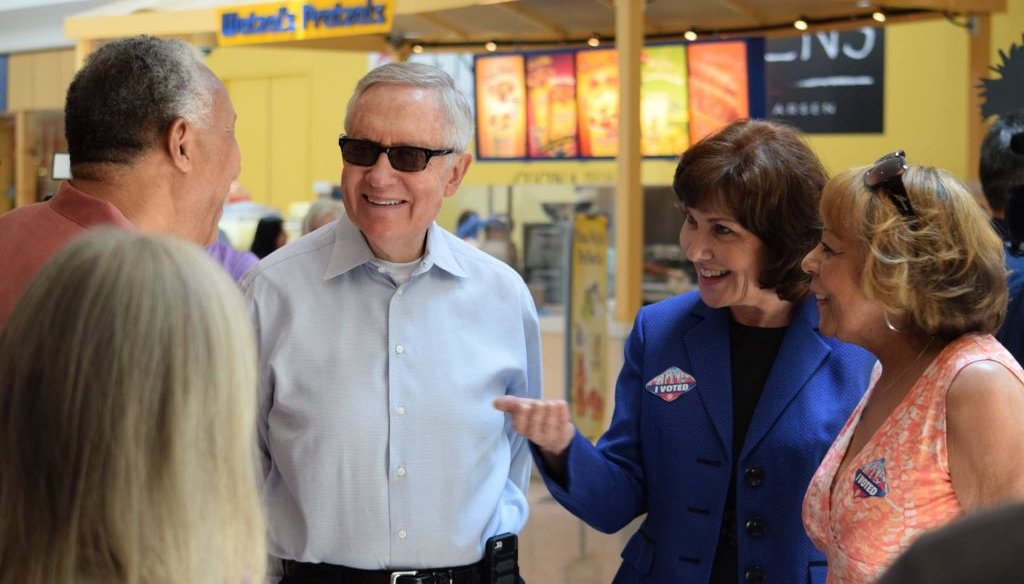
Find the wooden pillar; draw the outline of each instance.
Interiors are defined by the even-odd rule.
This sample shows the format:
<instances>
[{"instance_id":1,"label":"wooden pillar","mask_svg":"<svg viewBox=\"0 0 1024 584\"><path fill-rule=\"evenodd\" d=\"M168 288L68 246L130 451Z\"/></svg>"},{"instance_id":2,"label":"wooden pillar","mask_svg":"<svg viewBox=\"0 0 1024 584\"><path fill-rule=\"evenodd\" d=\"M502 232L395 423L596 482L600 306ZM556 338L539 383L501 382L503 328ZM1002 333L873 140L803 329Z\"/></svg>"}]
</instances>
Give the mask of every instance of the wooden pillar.
<instances>
[{"instance_id":1,"label":"wooden pillar","mask_svg":"<svg viewBox=\"0 0 1024 584\"><path fill-rule=\"evenodd\" d=\"M619 322L632 322L642 303L642 269L644 232L643 217L643 195L641 174L640 123L640 88L641 56L644 38L644 0L619 0L615 3L616 25L616 47L618 51L620 74L620 108L618 154L616 161L615 221L616 270L615 285L616 304L615 317Z\"/></svg>"},{"instance_id":2,"label":"wooden pillar","mask_svg":"<svg viewBox=\"0 0 1024 584\"><path fill-rule=\"evenodd\" d=\"M32 155L32 146L30 142L29 113L24 110L15 111L14 165L15 187L15 208L36 202L36 194L35 161Z\"/></svg>"},{"instance_id":3,"label":"wooden pillar","mask_svg":"<svg viewBox=\"0 0 1024 584\"><path fill-rule=\"evenodd\" d=\"M82 68L86 59L95 49L97 44L95 39L79 39L75 45L74 66L74 70L77 71Z\"/></svg>"},{"instance_id":4,"label":"wooden pillar","mask_svg":"<svg viewBox=\"0 0 1024 584\"><path fill-rule=\"evenodd\" d=\"M991 18L989 14L972 15L972 25L969 35L968 81L967 85L968 97L968 112L967 121L968 127L966 148L967 148L968 173L967 180L976 181L979 176L979 153L982 140L987 129L987 125L981 116L981 101L979 85L982 79L990 76L989 68L991 49Z\"/></svg>"}]
</instances>

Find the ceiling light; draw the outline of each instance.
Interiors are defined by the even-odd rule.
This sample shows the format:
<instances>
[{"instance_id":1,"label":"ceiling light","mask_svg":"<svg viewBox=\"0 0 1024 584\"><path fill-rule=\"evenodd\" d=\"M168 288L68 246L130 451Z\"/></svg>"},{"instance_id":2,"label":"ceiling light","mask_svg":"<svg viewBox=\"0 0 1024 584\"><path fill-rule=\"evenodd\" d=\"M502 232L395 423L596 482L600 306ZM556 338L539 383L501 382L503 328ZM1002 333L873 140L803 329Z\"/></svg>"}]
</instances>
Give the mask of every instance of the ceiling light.
<instances>
[{"instance_id":1,"label":"ceiling light","mask_svg":"<svg viewBox=\"0 0 1024 584\"><path fill-rule=\"evenodd\" d=\"M690 42L696 41L699 35L693 30L691 29L686 31L683 35L684 39Z\"/></svg>"},{"instance_id":2,"label":"ceiling light","mask_svg":"<svg viewBox=\"0 0 1024 584\"><path fill-rule=\"evenodd\" d=\"M801 17L794 21L793 25L797 30L804 31L808 30L808 24L805 19Z\"/></svg>"},{"instance_id":3,"label":"ceiling light","mask_svg":"<svg viewBox=\"0 0 1024 584\"><path fill-rule=\"evenodd\" d=\"M424 49L423 45L418 44L414 44L411 49L413 53L418 54L419 54L423 53Z\"/></svg>"},{"instance_id":4,"label":"ceiling light","mask_svg":"<svg viewBox=\"0 0 1024 584\"><path fill-rule=\"evenodd\" d=\"M598 47L600 44L600 40L597 34L592 34L585 43L591 47Z\"/></svg>"},{"instance_id":5,"label":"ceiling light","mask_svg":"<svg viewBox=\"0 0 1024 584\"><path fill-rule=\"evenodd\" d=\"M484 48L489 52L495 52L497 49L497 44L493 41L489 41L485 43Z\"/></svg>"},{"instance_id":6,"label":"ceiling light","mask_svg":"<svg viewBox=\"0 0 1024 584\"><path fill-rule=\"evenodd\" d=\"M872 13L872 18L876 21L880 23L885 23L887 16L881 8Z\"/></svg>"}]
</instances>

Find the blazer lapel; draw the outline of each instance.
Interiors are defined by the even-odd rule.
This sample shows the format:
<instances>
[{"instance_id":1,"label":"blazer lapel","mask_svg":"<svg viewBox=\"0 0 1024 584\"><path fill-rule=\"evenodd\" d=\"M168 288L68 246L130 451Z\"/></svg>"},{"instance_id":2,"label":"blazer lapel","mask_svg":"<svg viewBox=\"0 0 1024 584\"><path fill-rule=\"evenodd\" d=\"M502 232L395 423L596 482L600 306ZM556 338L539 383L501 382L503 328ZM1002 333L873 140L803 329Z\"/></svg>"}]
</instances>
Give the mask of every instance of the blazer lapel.
<instances>
[{"instance_id":1,"label":"blazer lapel","mask_svg":"<svg viewBox=\"0 0 1024 584\"><path fill-rule=\"evenodd\" d=\"M728 310L712 309L701 303L694 310L695 315L703 317L703 321L684 334L684 341L690 360L691 372L697 383L696 389L719 436L723 450L730 458L732 450L732 400L728 332Z\"/></svg>"},{"instance_id":2,"label":"blazer lapel","mask_svg":"<svg viewBox=\"0 0 1024 584\"><path fill-rule=\"evenodd\" d=\"M741 461L762 440L788 405L806 386L814 373L832 350L818 335L818 311L812 297L797 305L794 316L773 365L758 403L741 452Z\"/></svg>"}]
</instances>

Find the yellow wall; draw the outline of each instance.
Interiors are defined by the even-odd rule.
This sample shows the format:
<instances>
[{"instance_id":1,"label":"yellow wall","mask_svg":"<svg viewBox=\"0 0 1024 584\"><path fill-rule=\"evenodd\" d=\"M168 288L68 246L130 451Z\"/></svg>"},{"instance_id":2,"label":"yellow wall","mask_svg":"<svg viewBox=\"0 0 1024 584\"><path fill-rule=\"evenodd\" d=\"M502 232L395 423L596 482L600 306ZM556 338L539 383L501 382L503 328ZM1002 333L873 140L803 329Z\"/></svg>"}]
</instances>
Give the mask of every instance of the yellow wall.
<instances>
[{"instance_id":1,"label":"yellow wall","mask_svg":"<svg viewBox=\"0 0 1024 584\"><path fill-rule=\"evenodd\" d=\"M967 110L968 32L943 20L932 20L921 23L893 25L886 28L884 133L871 135L812 135L807 138L832 174L852 166L869 164L883 154L903 148L912 162L944 168L963 178L967 171Z\"/></svg>"},{"instance_id":2,"label":"yellow wall","mask_svg":"<svg viewBox=\"0 0 1024 584\"><path fill-rule=\"evenodd\" d=\"M66 92L74 72L74 51L70 49L23 53L10 55L8 66L8 111L46 110L50 109L63 110Z\"/></svg>"},{"instance_id":3,"label":"yellow wall","mask_svg":"<svg viewBox=\"0 0 1024 584\"><path fill-rule=\"evenodd\" d=\"M8 92L7 111L13 113L4 118L0 139L0 166L7 166L0 169L0 212L6 211L10 205L9 192L14 191L15 206L35 202L37 195L37 171L48 176L49 158L46 146L54 147L53 135L44 137L36 126L32 125L30 112L63 112L66 92L74 73L74 50L68 49L21 53L10 55L8 62L7 81ZM63 142L63 136L58 136L55 142Z\"/></svg>"},{"instance_id":4,"label":"yellow wall","mask_svg":"<svg viewBox=\"0 0 1024 584\"><path fill-rule=\"evenodd\" d=\"M359 78L368 70L368 57L366 53L246 47L216 49L207 59L208 66L227 84L238 115L237 132L242 154L241 184L253 195L254 200L277 208L284 213L288 213L290 203L312 200L314 181L339 182L340 160L336 139L341 131L346 102Z\"/></svg>"},{"instance_id":5,"label":"yellow wall","mask_svg":"<svg viewBox=\"0 0 1024 584\"><path fill-rule=\"evenodd\" d=\"M998 55L999 50L1007 51L1012 42L1021 45L1024 31L1024 0L1007 0L1007 12L992 18L991 35L992 48L990 62L995 64L1000 62Z\"/></svg>"}]
</instances>

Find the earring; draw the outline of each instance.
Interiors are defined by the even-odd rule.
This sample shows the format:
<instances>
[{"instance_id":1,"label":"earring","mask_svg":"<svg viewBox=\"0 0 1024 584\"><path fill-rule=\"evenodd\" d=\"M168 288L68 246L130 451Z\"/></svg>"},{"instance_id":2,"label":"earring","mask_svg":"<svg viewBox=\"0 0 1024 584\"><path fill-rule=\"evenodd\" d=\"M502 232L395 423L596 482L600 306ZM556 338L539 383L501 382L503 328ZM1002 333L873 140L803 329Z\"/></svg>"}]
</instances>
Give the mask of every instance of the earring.
<instances>
[{"instance_id":1,"label":"earring","mask_svg":"<svg viewBox=\"0 0 1024 584\"><path fill-rule=\"evenodd\" d=\"M898 328L893 325L890 320L888 312L883 313L885 323L888 329L894 332L899 333L903 332L906 328Z\"/></svg>"}]
</instances>

